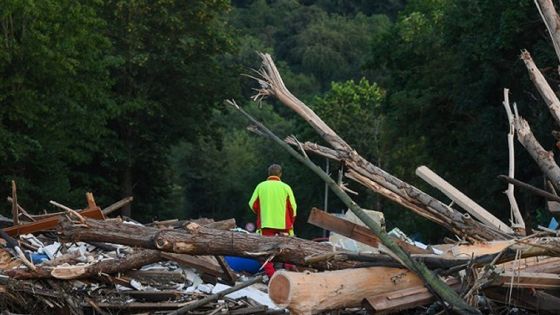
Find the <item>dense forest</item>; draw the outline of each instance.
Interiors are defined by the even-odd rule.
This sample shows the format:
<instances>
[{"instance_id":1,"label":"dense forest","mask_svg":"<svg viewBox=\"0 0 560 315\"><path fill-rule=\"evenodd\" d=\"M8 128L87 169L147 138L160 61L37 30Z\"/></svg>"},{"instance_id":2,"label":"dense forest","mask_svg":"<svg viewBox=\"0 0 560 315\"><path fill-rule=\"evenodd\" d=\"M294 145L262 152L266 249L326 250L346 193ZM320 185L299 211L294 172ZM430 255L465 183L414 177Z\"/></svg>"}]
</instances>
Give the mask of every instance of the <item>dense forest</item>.
<instances>
[{"instance_id":1,"label":"dense forest","mask_svg":"<svg viewBox=\"0 0 560 315\"><path fill-rule=\"evenodd\" d=\"M510 210L504 191L507 186L496 177L507 172L508 156L506 137L508 127L502 100L504 86L512 90L511 96L546 148L553 151L552 120L518 56L522 48L531 51L550 82L559 84L554 52L537 10L531 1L509 0L393 0L373 1L311 0L165 0L5 0L0 10L0 173L4 197L10 194L10 180L17 180L19 202L30 212L54 211L47 203L51 199L75 207L83 206L85 191L92 191L101 206L133 194L135 200L129 212L137 220L195 217L236 218L241 225L253 219L247 203L255 185L266 177L266 167L274 162L284 166L284 180L292 186L299 206L296 234L312 238L321 234L305 223L310 208L324 206L325 186L317 177L268 140L246 131L246 121L223 104L224 99L233 98L281 137L293 134L300 140L319 140L310 128L300 119L274 101L249 102L256 83L246 76L261 63L255 51L271 52L290 90L320 115L333 129L370 161L444 201L449 201L413 175L417 166L426 165L507 222ZM384 211L389 228L396 226L422 240L438 241L446 234L433 224L349 182L349 187L360 194L354 197L362 207ZM544 203L523 192L516 193L528 225L544 224L548 218ZM516 178L542 188L543 175L518 143ZM343 212L342 204L331 195L327 204L330 212ZM332 161L328 166L333 177L337 177L341 167ZM312 157L317 164L327 167L324 158ZM9 204L4 204L3 215L8 215Z\"/></svg>"}]
</instances>

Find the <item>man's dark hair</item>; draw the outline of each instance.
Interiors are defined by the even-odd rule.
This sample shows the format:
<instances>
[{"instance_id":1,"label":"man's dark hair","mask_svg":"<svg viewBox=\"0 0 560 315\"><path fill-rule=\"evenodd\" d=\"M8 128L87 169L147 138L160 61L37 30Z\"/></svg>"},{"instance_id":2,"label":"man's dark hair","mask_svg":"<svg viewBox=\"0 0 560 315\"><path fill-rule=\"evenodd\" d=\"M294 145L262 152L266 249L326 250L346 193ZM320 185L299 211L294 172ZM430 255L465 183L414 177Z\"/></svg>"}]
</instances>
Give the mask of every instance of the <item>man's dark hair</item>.
<instances>
[{"instance_id":1,"label":"man's dark hair","mask_svg":"<svg viewBox=\"0 0 560 315\"><path fill-rule=\"evenodd\" d=\"M280 165L276 164L273 164L269 166L268 171L268 175L271 176L276 176L280 177L282 174L282 169Z\"/></svg>"}]
</instances>

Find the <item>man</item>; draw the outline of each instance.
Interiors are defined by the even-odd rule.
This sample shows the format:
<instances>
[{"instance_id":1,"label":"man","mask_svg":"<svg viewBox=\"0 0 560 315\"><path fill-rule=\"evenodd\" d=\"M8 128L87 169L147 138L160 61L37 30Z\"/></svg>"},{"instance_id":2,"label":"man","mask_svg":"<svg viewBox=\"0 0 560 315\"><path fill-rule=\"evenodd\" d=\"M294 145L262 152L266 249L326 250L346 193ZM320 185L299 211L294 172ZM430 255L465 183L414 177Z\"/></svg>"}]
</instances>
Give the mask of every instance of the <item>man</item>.
<instances>
[{"instance_id":1,"label":"man","mask_svg":"<svg viewBox=\"0 0 560 315\"><path fill-rule=\"evenodd\" d=\"M293 236L293 227L296 215L297 205L291 187L285 183L281 181L282 169L280 165L276 164L271 164L268 169L268 176L267 180L262 182L257 185L249 202L249 205L257 217L256 223L257 229L263 236L288 235ZM271 263L267 263L264 268L267 275L271 277L274 272L274 267Z\"/></svg>"}]
</instances>

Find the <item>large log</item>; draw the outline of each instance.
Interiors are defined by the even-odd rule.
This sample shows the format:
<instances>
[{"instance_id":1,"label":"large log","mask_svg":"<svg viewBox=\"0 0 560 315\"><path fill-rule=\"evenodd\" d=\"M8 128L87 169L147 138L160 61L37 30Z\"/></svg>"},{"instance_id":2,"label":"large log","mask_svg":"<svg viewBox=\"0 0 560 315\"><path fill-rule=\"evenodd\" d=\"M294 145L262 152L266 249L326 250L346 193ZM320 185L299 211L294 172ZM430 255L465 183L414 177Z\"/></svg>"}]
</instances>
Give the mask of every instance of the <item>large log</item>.
<instances>
[{"instance_id":1,"label":"large log","mask_svg":"<svg viewBox=\"0 0 560 315\"><path fill-rule=\"evenodd\" d=\"M68 220L62 221L58 228L63 239L71 241L93 241L113 243L177 253L196 255L227 255L262 258L267 258L274 255L274 261L286 262L298 265L306 265L305 257L323 254L333 251L333 247L329 244L313 242L295 237L264 237L259 235L228 231L217 230L191 224L187 230L161 230L154 228L123 223L119 220L106 220L102 221L86 219L84 224L74 224ZM312 264L312 267L320 269L343 269L363 266L363 263L352 261L323 262Z\"/></svg>"},{"instance_id":2,"label":"large log","mask_svg":"<svg viewBox=\"0 0 560 315\"><path fill-rule=\"evenodd\" d=\"M423 285L423 281L411 271L405 269L381 267L342 270L317 273L300 273L285 271L277 271L269 282L269 296L279 306L288 308L294 314L315 314L323 311L343 308L360 306L363 299L382 293Z\"/></svg>"}]
</instances>

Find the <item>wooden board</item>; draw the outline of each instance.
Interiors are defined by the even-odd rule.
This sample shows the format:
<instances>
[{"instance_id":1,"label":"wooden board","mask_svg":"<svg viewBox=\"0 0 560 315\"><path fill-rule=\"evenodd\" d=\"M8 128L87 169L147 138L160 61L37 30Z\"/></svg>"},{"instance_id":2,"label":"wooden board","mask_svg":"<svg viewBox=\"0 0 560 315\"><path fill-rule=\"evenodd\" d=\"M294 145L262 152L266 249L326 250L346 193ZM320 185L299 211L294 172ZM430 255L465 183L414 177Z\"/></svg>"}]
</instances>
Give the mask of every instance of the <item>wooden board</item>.
<instances>
[{"instance_id":1,"label":"wooden board","mask_svg":"<svg viewBox=\"0 0 560 315\"><path fill-rule=\"evenodd\" d=\"M482 222L499 230L510 235L514 233L511 228L467 196L453 186L427 167L425 166L421 166L416 169L416 174L428 183L442 192L461 207Z\"/></svg>"},{"instance_id":2,"label":"wooden board","mask_svg":"<svg viewBox=\"0 0 560 315\"><path fill-rule=\"evenodd\" d=\"M364 305L371 313L380 314L393 313L413 308L418 306L425 305L435 300L435 298L428 289L423 286L416 286L414 287L378 294L364 299ZM450 278L445 281L450 287L457 291L460 289L460 281L455 278Z\"/></svg>"},{"instance_id":3,"label":"wooden board","mask_svg":"<svg viewBox=\"0 0 560 315\"><path fill-rule=\"evenodd\" d=\"M368 228L348 221L327 213L316 208L313 208L308 219L308 223L329 230L362 243L377 248L379 244L379 239Z\"/></svg>"},{"instance_id":4,"label":"wooden board","mask_svg":"<svg viewBox=\"0 0 560 315\"><path fill-rule=\"evenodd\" d=\"M33 233L41 231L50 230L54 229L57 225L62 216L58 216L54 217L50 217L30 223L18 225L3 229L8 235L12 236L16 236L22 234L26 234ZM103 213L97 206L97 208L80 211L78 213L84 217L95 219L104 219Z\"/></svg>"}]
</instances>

